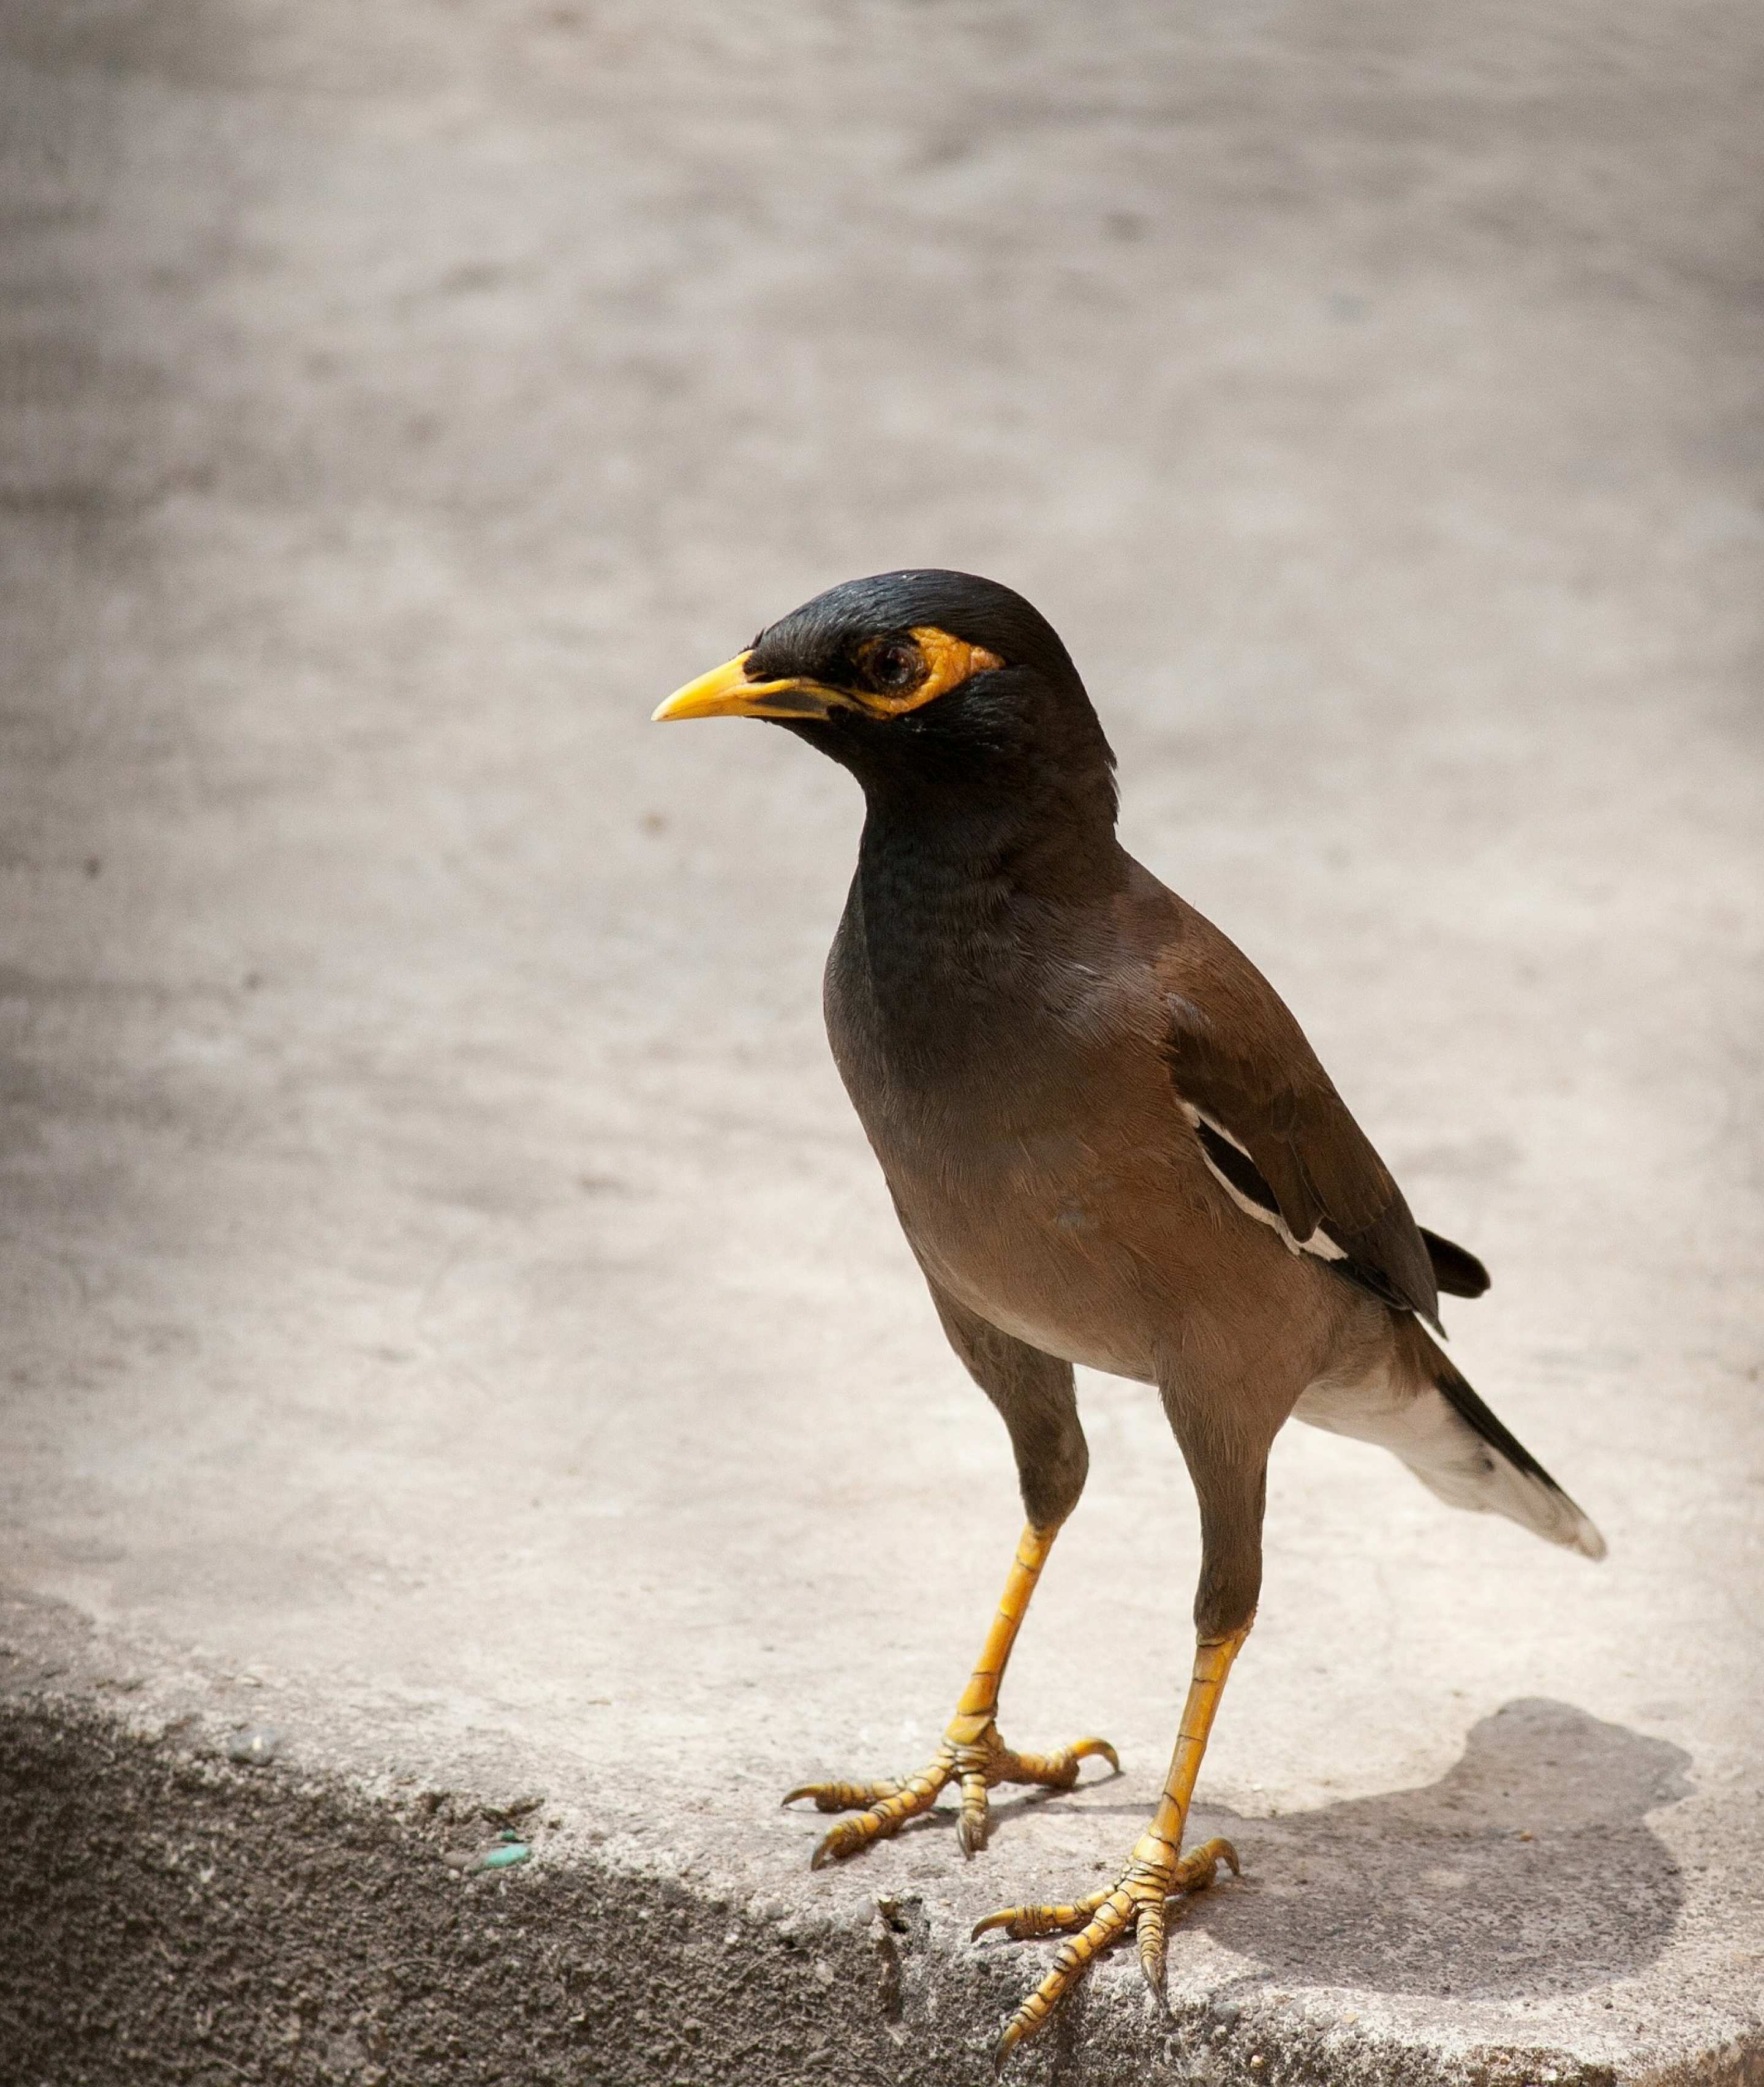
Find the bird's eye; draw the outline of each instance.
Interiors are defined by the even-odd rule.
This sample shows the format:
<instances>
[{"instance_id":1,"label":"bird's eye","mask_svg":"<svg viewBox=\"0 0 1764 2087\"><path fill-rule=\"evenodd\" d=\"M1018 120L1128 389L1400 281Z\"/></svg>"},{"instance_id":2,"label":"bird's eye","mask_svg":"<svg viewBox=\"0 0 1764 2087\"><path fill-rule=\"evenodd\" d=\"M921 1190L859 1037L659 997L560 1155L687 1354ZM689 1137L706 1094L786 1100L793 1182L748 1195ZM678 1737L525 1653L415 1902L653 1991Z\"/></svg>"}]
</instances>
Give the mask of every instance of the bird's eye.
<instances>
[{"instance_id":1,"label":"bird's eye","mask_svg":"<svg viewBox=\"0 0 1764 2087\"><path fill-rule=\"evenodd\" d=\"M895 691L904 689L918 677L924 664L916 647L903 641L891 641L878 647L867 662L869 678L879 689Z\"/></svg>"}]
</instances>

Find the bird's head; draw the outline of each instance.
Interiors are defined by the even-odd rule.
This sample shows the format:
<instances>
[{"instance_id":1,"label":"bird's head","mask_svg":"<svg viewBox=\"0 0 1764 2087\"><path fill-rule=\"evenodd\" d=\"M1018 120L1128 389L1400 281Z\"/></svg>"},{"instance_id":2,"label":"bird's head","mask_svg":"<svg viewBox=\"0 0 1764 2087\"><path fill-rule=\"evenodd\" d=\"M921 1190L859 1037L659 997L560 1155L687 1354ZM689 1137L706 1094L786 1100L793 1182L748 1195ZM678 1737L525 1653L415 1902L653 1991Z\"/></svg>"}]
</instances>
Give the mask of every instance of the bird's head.
<instances>
[{"instance_id":1,"label":"bird's head","mask_svg":"<svg viewBox=\"0 0 1764 2087\"><path fill-rule=\"evenodd\" d=\"M1101 779L1113 808L1113 758L1077 672L1057 634L1026 600L1001 584L953 570L897 570L847 583L819 595L761 632L746 651L681 688L655 711L656 721L716 716L754 717L781 723L853 771L867 791L934 786L987 795L1060 777L1066 787Z\"/></svg>"}]
</instances>

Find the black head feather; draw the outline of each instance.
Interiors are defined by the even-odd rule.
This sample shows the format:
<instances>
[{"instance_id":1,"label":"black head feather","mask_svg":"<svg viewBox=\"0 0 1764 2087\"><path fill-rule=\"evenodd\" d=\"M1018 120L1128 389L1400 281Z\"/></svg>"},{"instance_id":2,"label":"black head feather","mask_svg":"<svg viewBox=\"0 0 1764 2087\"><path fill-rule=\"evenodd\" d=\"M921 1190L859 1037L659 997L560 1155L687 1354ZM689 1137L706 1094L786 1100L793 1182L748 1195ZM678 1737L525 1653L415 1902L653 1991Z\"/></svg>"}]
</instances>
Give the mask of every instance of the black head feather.
<instances>
[{"instance_id":1,"label":"black head feather","mask_svg":"<svg viewBox=\"0 0 1764 2087\"><path fill-rule=\"evenodd\" d=\"M877 643L927 626L994 654L1002 663L915 709L884 718L839 708L826 719L779 721L853 772L872 800L959 797L971 810L980 803L1059 798L1104 805L1111 826L1114 814L1113 757L1070 655L1053 627L1025 598L999 583L962 572L906 569L845 583L817 596L764 630L755 640L745 670L752 681L802 676L837 688L859 689Z\"/></svg>"},{"instance_id":2,"label":"black head feather","mask_svg":"<svg viewBox=\"0 0 1764 2087\"><path fill-rule=\"evenodd\" d=\"M820 594L767 628L755 640L747 672L755 681L802 673L839 684L856 669L861 646L892 633L929 625L993 651L1006 662L1083 691L1076 670L1057 634L1031 603L1002 585L970 574L932 569L899 570L845 582Z\"/></svg>"}]
</instances>

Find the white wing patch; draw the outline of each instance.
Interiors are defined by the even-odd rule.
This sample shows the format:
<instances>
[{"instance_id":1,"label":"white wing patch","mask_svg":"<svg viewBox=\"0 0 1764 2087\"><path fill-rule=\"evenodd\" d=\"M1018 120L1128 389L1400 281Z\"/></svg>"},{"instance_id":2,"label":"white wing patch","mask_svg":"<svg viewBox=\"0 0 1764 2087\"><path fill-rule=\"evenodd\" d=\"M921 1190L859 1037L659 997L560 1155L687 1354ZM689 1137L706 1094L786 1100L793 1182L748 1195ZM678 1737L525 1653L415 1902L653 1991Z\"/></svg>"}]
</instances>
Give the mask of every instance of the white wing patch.
<instances>
[{"instance_id":1,"label":"white wing patch","mask_svg":"<svg viewBox=\"0 0 1764 2087\"><path fill-rule=\"evenodd\" d=\"M1319 1224L1308 1240L1299 1241L1277 1208L1271 1210L1245 1193L1215 1163L1203 1140L1196 1140L1210 1173L1243 1213L1276 1233L1290 1253L1334 1262L1348 1258L1345 1251ZM1228 1128L1178 1095L1177 1103L1192 1129L1204 1124L1211 1133L1239 1152L1251 1166L1255 1165L1252 1155Z\"/></svg>"}]
</instances>

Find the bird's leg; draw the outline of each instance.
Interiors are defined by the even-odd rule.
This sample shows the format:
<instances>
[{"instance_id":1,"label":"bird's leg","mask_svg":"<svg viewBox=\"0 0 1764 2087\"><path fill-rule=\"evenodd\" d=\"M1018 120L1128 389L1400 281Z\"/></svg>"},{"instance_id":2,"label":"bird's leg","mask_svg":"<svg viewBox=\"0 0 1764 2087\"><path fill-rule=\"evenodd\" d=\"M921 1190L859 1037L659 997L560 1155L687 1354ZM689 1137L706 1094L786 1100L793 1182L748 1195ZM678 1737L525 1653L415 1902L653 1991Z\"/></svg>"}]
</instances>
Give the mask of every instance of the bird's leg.
<instances>
[{"instance_id":1,"label":"bird's leg","mask_svg":"<svg viewBox=\"0 0 1764 2087\"><path fill-rule=\"evenodd\" d=\"M969 1856L985 1846L989 1831L988 1790L1002 1782L1030 1784L1063 1790L1075 1785L1081 1760L1099 1755L1118 1770L1118 1757L1107 1740L1089 1735L1049 1755L1020 1753L1005 1745L995 1724L1000 1686L1019 1629L1059 1526L1038 1526L1032 1522L1024 1528L1000 1602L974 1669L933 1761L912 1777L860 1784L839 1782L801 1786L788 1795L785 1804L808 1797L822 1812L852 1811L858 1816L842 1820L822 1839L812 1859L814 1867L856 1851L876 1839L895 1833L907 1820L930 1808L946 1785L958 1784L961 1799L957 1839Z\"/></svg>"},{"instance_id":2,"label":"bird's leg","mask_svg":"<svg viewBox=\"0 0 1764 2087\"><path fill-rule=\"evenodd\" d=\"M1018 1752L1006 1746L995 1727L998 1697L1009 1657L1059 1525L1039 1529L1031 1522L1023 1530L998 1607L942 1746L960 1780L962 1803L958 1835L964 1852L972 1854L985 1846L988 1832L988 1789L1002 1782L1069 1790L1076 1783L1081 1760L1099 1755L1118 1772L1119 1761L1110 1743L1091 1735L1048 1756Z\"/></svg>"},{"instance_id":3,"label":"bird's leg","mask_svg":"<svg viewBox=\"0 0 1764 2087\"><path fill-rule=\"evenodd\" d=\"M1183 1857L1181 1842L1193 1791L1225 1679L1251 1626L1248 1622L1225 1637L1199 1638L1187 1698L1167 1781L1152 1820L1135 1846L1116 1886L1066 1906L1014 1906L985 1917L972 1930L976 1938L989 1929L1002 1928L1014 1940L1066 1932L1049 1974L1017 2010L994 2051L995 2064L1001 2064L1014 2046L1042 2028L1061 1996L1100 1951L1134 1931L1143 1971L1155 1995L1163 1998L1168 1901L1208 1887L1221 1860L1239 1873L1237 1851L1224 1839L1211 1839Z\"/></svg>"}]
</instances>

